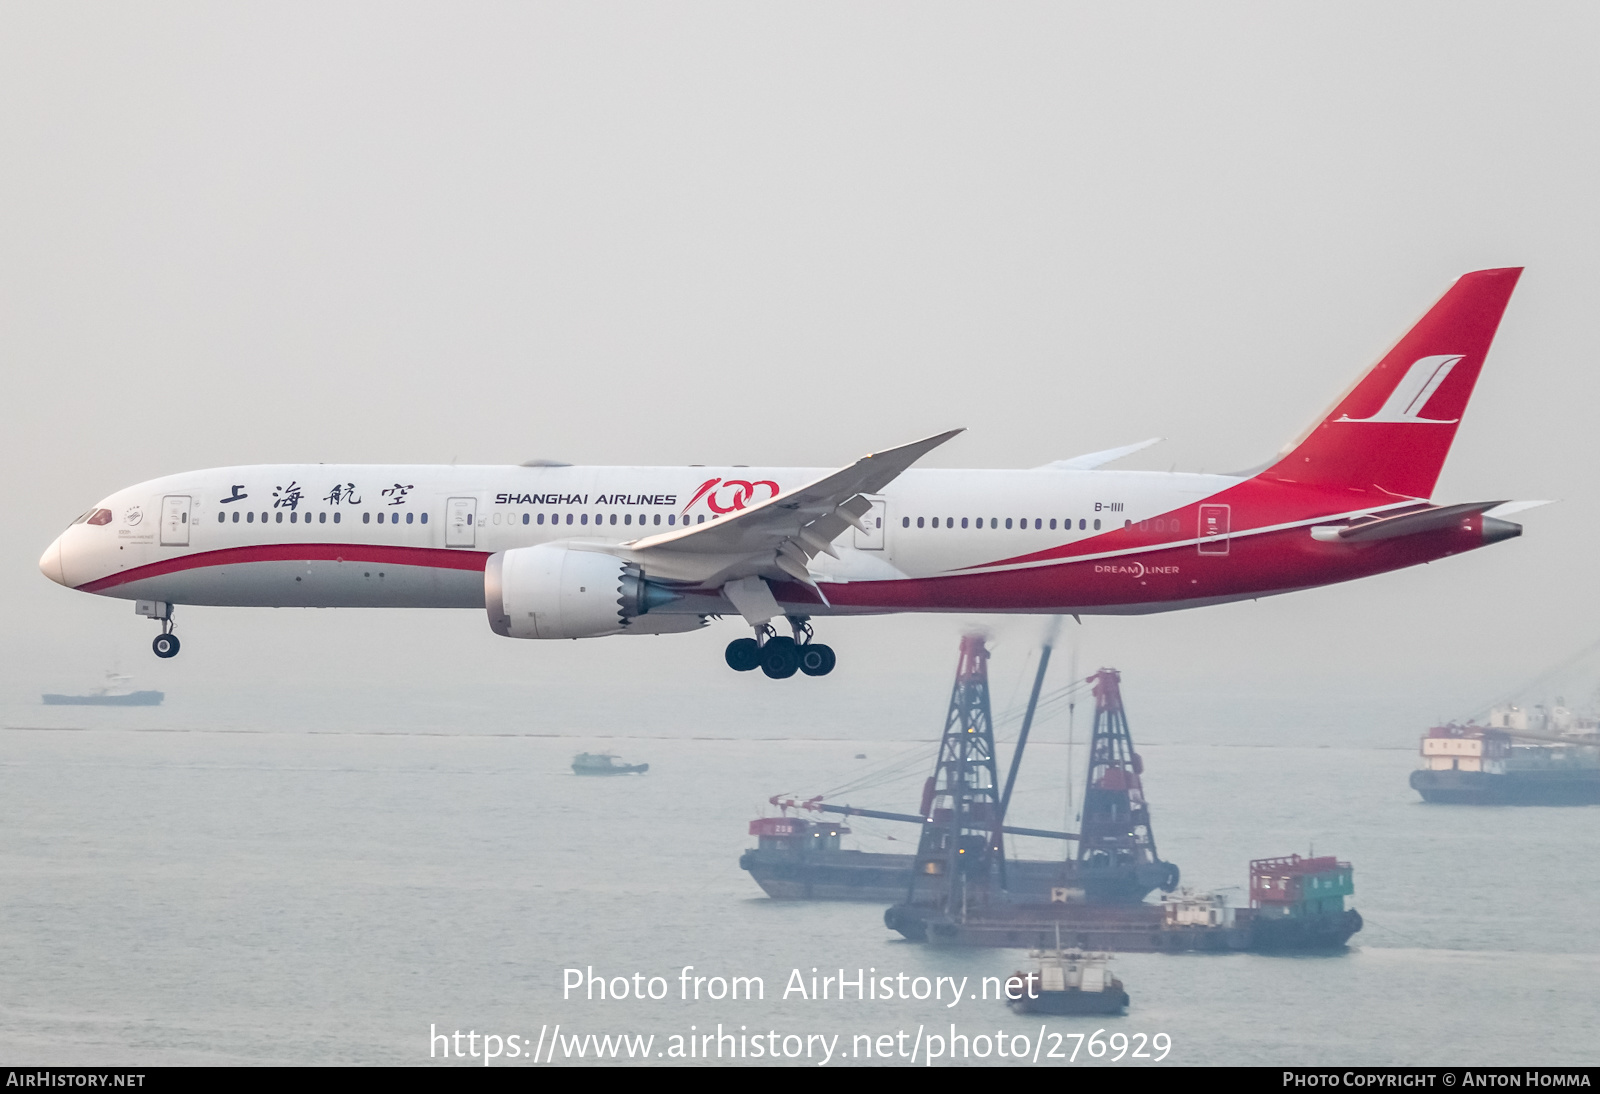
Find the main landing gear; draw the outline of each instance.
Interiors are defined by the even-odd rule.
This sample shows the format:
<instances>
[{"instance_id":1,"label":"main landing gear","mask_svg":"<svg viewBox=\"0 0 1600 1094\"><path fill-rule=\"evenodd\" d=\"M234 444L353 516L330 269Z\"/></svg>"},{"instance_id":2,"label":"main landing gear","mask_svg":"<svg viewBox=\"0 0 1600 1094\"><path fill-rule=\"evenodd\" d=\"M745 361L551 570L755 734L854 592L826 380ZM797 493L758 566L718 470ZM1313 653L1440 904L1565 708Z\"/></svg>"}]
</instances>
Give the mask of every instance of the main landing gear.
<instances>
[{"instance_id":1,"label":"main landing gear","mask_svg":"<svg viewBox=\"0 0 1600 1094\"><path fill-rule=\"evenodd\" d=\"M152 648L157 657L167 659L177 655L181 647L179 639L173 632L173 607L170 603L155 601L136 601L136 614L153 618L161 623L162 631L152 642Z\"/></svg>"},{"instance_id":2,"label":"main landing gear","mask_svg":"<svg viewBox=\"0 0 1600 1094\"><path fill-rule=\"evenodd\" d=\"M788 617L795 637L776 636L770 623L757 628L757 638L740 638L728 644L724 658L731 669L742 673L760 668L768 678L781 679L793 676L797 671L809 676L824 676L832 671L837 659L831 647L814 641L811 627L804 617Z\"/></svg>"}]
</instances>

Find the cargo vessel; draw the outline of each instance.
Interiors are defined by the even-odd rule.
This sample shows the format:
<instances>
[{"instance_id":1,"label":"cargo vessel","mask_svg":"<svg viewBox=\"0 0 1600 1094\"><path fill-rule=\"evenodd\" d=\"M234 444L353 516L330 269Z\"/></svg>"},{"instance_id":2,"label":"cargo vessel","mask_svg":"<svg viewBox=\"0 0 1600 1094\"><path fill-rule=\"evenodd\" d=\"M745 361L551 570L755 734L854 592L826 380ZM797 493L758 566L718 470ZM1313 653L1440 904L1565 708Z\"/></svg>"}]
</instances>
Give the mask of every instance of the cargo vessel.
<instances>
[{"instance_id":1,"label":"cargo vessel","mask_svg":"<svg viewBox=\"0 0 1600 1094\"><path fill-rule=\"evenodd\" d=\"M1330 856L1311 858L1292 855L1250 862L1250 907L1233 908L1221 894L1185 892L1165 895L1160 903L1116 906L1063 903L1030 906L963 893L959 902L895 905L885 911L885 925L912 941L958 946L1046 948L1057 938L1078 949L1118 952L1250 952L1278 954L1339 952L1362 926L1361 914L1344 903L1353 893L1353 867Z\"/></svg>"},{"instance_id":2,"label":"cargo vessel","mask_svg":"<svg viewBox=\"0 0 1600 1094\"><path fill-rule=\"evenodd\" d=\"M1422 766L1411 773L1410 784L1427 802L1448 804L1567 805L1600 803L1600 736L1591 722L1575 718L1560 705L1548 712L1537 706L1531 715L1517 707L1497 708L1490 713L1487 725L1454 723L1430 729L1420 743Z\"/></svg>"},{"instance_id":3,"label":"cargo vessel","mask_svg":"<svg viewBox=\"0 0 1600 1094\"><path fill-rule=\"evenodd\" d=\"M42 702L47 705L104 706L152 706L161 705L165 693L155 690L133 690L127 685L133 677L108 671L105 684L91 693L76 695L46 693L42 695Z\"/></svg>"},{"instance_id":4,"label":"cargo vessel","mask_svg":"<svg viewBox=\"0 0 1600 1094\"><path fill-rule=\"evenodd\" d=\"M571 766L575 775L596 776L635 774L642 774L648 772L649 764L620 764L616 755L603 753L599 754L579 753L573 760Z\"/></svg>"}]
</instances>

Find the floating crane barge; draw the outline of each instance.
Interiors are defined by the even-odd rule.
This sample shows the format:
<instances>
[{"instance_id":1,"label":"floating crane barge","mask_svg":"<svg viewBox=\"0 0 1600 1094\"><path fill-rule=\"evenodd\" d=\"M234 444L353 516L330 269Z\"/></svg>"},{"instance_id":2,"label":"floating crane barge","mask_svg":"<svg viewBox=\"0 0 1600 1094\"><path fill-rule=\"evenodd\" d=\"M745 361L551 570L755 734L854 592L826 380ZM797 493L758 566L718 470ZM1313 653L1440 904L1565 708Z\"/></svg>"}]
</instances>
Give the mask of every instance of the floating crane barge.
<instances>
[{"instance_id":1,"label":"floating crane barge","mask_svg":"<svg viewBox=\"0 0 1600 1094\"><path fill-rule=\"evenodd\" d=\"M1075 948L1127 952L1231 951L1306 952L1337 950L1361 927L1361 916L1343 902L1353 891L1351 866L1330 857L1257 859L1250 864L1250 907L1234 909L1216 894L1170 893L1178 881L1174 867L1160 903L1144 903L1141 895L1122 902L1075 901L1069 888L1054 889L1048 901L1019 899L1009 882L1014 864L1006 861L1002 840L1006 810L1025 739L1020 739L1004 792L998 795L982 639L969 635L962 644L962 658L935 774L925 798L925 821L905 898L885 911L884 924L910 940L949 945L1045 948L1057 937ZM1161 870L1142 781L1143 761L1133 749L1116 670L1104 668L1090 677L1096 709L1073 875L1082 879Z\"/></svg>"},{"instance_id":2,"label":"floating crane barge","mask_svg":"<svg viewBox=\"0 0 1600 1094\"><path fill-rule=\"evenodd\" d=\"M1093 766L1085 793L1083 834L1007 825L1004 821L1049 664L1051 645L1045 644L1004 789L997 771L987 672L988 650L979 634L963 638L956 680L934 775L926 780L919 813L910 814L827 803L819 799L771 798L786 815L752 820L749 831L759 844L743 854L739 863L770 896L781 899L905 901L930 879L941 886L948 870L966 873L968 863L981 861L994 876L986 878L1014 904L1086 903L1138 905L1151 891L1178 887L1179 867L1157 857L1140 779L1144 767L1128 732L1113 669L1096 674L1097 716L1090 756L1117 756L1119 775L1111 777L1110 790L1096 784ZM788 815L791 810L903 822L919 826L921 835L917 854L888 854L842 849L841 837L851 831L841 822ZM1054 860L1024 860L1005 857L1002 841L1006 835L1062 840L1075 845L1074 852ZM960 812L960 833L949 837L954 808Z\"/></svg>"}]
</instances>

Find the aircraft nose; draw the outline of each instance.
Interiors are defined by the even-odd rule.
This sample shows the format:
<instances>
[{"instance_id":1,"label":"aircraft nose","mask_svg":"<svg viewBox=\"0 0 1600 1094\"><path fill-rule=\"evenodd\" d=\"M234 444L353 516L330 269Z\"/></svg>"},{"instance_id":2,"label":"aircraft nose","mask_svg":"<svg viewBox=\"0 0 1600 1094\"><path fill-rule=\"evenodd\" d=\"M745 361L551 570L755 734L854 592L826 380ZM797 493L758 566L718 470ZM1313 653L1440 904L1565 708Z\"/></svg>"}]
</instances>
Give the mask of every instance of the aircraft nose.
<instances>
[{"instance_id":1,"label":"aircraft nose","mask_svg":"<svg viewBox=\"0 0 1600 1094\"><path fill-rule=\"evenodd\" d=\"M42 555L39 564L40 570L46 577L59 584L66 585L62 563L61 540L58 536Z\"/></svg>"}]
</instances>

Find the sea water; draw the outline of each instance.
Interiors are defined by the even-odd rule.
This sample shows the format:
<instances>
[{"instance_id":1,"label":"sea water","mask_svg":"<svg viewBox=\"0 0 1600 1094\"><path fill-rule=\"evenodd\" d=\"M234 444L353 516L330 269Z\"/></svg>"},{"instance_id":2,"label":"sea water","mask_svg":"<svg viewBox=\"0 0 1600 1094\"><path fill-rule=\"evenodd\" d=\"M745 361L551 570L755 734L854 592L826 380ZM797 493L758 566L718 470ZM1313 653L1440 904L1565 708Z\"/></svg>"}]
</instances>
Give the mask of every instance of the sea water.
<instances>
[{"instance_id":1,"label":"sea water","mask_svg":"<svg viewBox=\"0 0 1600 1094\"><path fill-rule=\"evenodd\" d=\"M1150 1038L1167 1035L1166 1063L1481 1065L1594 1063L1600 948L1594 928L1600 810L1427 806L1405 784L1415 755L1408 749L1141 744L1158 848L1191 885L1245 902L1248 859L1299 852L1336 855L1355 864L1355 904L1367 921L1347 952L1323 957L1122 954L1112 964L1133 999L1125 1017L1044 1019L1013 1015L979 986L1027 965L1024 951L942 949L906 942L883 926L881 904L770 901L737 865L769 795L861 783L853 804L914 811L933 741L654 736L644 729L611 737L407 731L210 729L198 718L173 731L155 711L132 723L104 711L44 727L0 730L0 1060L61 1065L457 1063L524 1068L615 1057L619 1063L746 1062L826 1066L897 1063L932 1063L1083 1066L1111 1061L1090 1052L1120 1032L1124 1067L1156 1062ZM1074 822L1066 797L1066 750L1058 740L1034 749L1012 811L1015 823L1054 828ZM646 776L578 778L568 765L578 751L611 751L651 767ZM909 851L914 828L853 819L847 846ZM1049 841L1024 841L1014 851L1035 858L1061 851Z\"/></svg>"}]
</instances>

